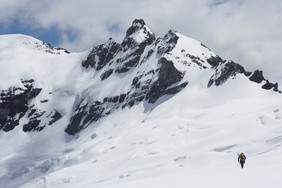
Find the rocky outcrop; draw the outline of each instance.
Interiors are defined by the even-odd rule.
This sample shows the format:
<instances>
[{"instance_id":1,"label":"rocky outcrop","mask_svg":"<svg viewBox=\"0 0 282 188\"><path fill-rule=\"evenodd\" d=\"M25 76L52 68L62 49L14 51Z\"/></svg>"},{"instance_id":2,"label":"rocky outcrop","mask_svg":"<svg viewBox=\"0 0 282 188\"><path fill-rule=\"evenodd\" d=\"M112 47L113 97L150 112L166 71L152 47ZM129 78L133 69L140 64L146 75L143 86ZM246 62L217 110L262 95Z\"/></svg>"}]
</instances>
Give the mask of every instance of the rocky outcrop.
<instances>
[{"instance_id":1,"label":"rocky outcrop","mask_svg":"<svg viewBox=\"0 0 282 188\"><path fill-rule=\"evenodd\" d=\"M221 63L224 62L221 57L217 56L215 57L213 56L209 58L208 57L207 61L212 67L216 67L217 66Z\"/></svg>"},{"instance_id":2,"label":"rocky outcrop","mask_svg":"<svg viewBox=\"0 0 282 188\"><path fill-rule=\"evenodd\" d=\"M119 65L115 72L120 73L124 73L128 71L133 67L136 67L140 60L141 56L143 53L146 47L150 45L154 42L155 38L155 34L146 26L144 21L141 18L140 20L136 19L137 20L134 20L131 27L127 30L126 35L124 39L121 44L123 56L119 58L115 62Z\"/></svg>"},{"instance_id":3,"label":"rocky outcrop","mask_svg":"<svg viewBox=\"0 0 282 188\"><path fill-rule=\"evenodd\" d=\"M272 89L277 92L281 92L280 93L282 92L278 90L278 83L272 84L274 83L270 83L267 79L266 82L263 86L262 84L262 88L268 90Z\"/></svg>"},{"instance_id":4,"label":"rocky outcrop","mask_svg":"<svg viewBox=\"0 0 282 188\"><path fill-rule=\"evenodd\" d=\"M265 79L263 75L263 71L257 70L253 72L249 78L249 80L260 84L260 83L265 82L262 86L263 89L269 90L273 89L271 90L281 93L280 89L279 91L278 88L278 83L276 83L274 84Z\"/></svg>"},{"instance_id":5,"label":"rocky outcrop","mask_svg":"<svg viewBox=\"0 0 282 188\"><path fill-rule=\"evenodd\" d=\"M237 75L235 74L240 74L245 73L245 69L240 65L232 61L228 61L230 62L224 62L218 65L216 68L215 74L212 76L208 83L208 87L210 87L214 84L216 86L218 86L222 84L230 78L230 77L235 76Z\"/></svg>"},{"instance_id":6,"label":"rocky outcrop","mask_svg":"<svg viewBox=\"0 0 282 188\"><path fill-rule=\"evenodd\" d=\"M181 89L187 85L187 83L183 85L179 86L176 86L172 88L168 89L169 87L178 82L183 78L183 74L179 71L173 66L173 62L169 61L164 58L160 58L159 62L161 65L160 72L159 70L158 80L155 81L150 88L146 96L146 101L147 99L149 103L154 103L162 96L168 94L175 94L181 90Z\"/></svg>"},{"instance_id":7,"label":"rocky outcrop","mask_svg":"<svg viewBox=\"0 0 282 188\"><path fill-rule=\"evenodd\" d=\"M33 99L39 94L42 89L40 88L34 88L33 85L34 80L22 80L23 85L24 83L24 88L17 88L13 87L6 90L1 91L0 112L0 129L7 132L13 129L18 125L19 125L19 121L25 114L28 110L29 101Z\"/></svg>"},{"instance_id":8,"label":"rocky outcrop","mask_svg":"<svg viewBox=\"0 0 282 188\"><path fill-rule=\"evenodd\" d=\"M261 83L264 79L265 81L264 75L263 77L263 72L258 70L256 70L256 72L255 70L249 78L251 81L258 83Z\"/></svg>"},{"instance_id":9,"label":"rocky outcrop","mask_svg":"<svg viewBox=\"0 0 282 188\"><path fill-rule=\"evenodd\" d=\"M129 49L133 49L140 44L144 43L147 45L149 45L153 43L155 39L155 35L146 25L143 19L135 19L133 22L131 27L126 31L126 35L121 45L123 47L123 51L125 51Z\"/></svg>"},{"instance_id":10,"label":"rocky outcrop","mask_svg":"<svg viewBox=\"0 0 282 188\"><path fill-rule=\"evenodd\" d=\"M251 72L245 71L244 67L232 61L228 61L230 62L225 62L221 63L215 67L216 71L214 75L211 78L208 83L208 87L210 87L214 84L216 86L218 86L222 84L226 81L231 77L233 76L233 78L237 74L243 74L247 77L249 77L249 80L256 83L260 84L264 82L264 83L261 87L263 88L261 89L272 90L281 93L281 92L278 88L278 83L273 84L264 78L263 73L262 71L258 70L254 71L253 73Z\"/></svg>"},{"instance_id":11,"label":"rocky outcrop","mask_svg":"<svg viewBox=\"0 0 282 188\"><path fill-rule=\"evenodd\" d=\"M0 110L0 130L7 131L13 130L15 127L19 125L21 118L26 117L29 121L23 125L23 132L36 131L41 131L47 124L51 125L60 119L63 116L59 112L55 110L48 114L44 111L36 108L33 104L31 104L42 90L41 88L34 88L34 80L32 79L30 80L22 80L23 85L24 83L24 88L18 88L12 87L7 90L1 91ZM44 100L40 103L47 103L49 100ZM41 124L43 117L46 121L42 124Z\"/></svg>"},{"instance_id":12,"label":"rocky outcrop","mask_svg":"<svg viewBox=\"0 0 282 188\"><path fill-rule=\"evenodd\" d=\"M60 55L58 54L64 53L68 54L71 53L66 50L66 49L58 47L54 47L49 44L50 43L40 42L36 42L35 44L35 48L36 48L43 51L51 54L55 54Z\"/></svg>"},{"instance_id":13,"label":"rocky outcrop","mask_svg":"<svg viewBox=\"0 0 282 188\"><path fill-rule=\"evenodd\" d=\"M108 42L104 44L99 45L94 47L88 56L86 60L82 62L82 66L86 68L92 67L93 68L96 70L100 70L101 69L108 63L112 60L115 55L120 49L120 44L119 44L115 42L110 38Z\"/></svg>"},{"instance_id":14,"label":"rocky outcrop","mask_svg":"<svg viewBox=\"0 0 282 188\"><path fill-rule=\"evenodd\" d=\"M25 132L36 131L40 131L44 129L47 125L49 126L53 124L63 117L59 112L55 110L51 112L48 115L46 111L43 111L39 109L34 108L34 106L30 106L30 108L27 112L27 118L29 119L28 123L24 124L23 127L23 131ZM42 120L43 119L46 121L42 122Z\"/></svg>"}]
</instances>

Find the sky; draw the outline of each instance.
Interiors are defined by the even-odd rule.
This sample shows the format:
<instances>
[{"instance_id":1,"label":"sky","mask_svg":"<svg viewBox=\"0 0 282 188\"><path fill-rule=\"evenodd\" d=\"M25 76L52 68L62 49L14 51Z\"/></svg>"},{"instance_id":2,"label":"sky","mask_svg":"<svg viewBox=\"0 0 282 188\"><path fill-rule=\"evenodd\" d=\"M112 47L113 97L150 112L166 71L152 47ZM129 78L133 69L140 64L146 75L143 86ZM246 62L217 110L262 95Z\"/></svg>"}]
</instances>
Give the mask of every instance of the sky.
<instances>
[{"instance_id":1,"label":"sky","mask_svg":"<svg viewBox=\"0 0 282 188\"><path fill-rule=\"evenodd\" d=\"M117 42L121 42L125 35L127 28L131 25L133 20L137 18L142 18L151 29L155 33L157 37L163 37L169 29L175 30L187 36L200 41L224 59L230 59L244 66L246 70L251 71L258 69L263 70L265 77L274 82L278 81L282 83L282 76L281 72L282 68L282 16L281 12L282 8L282 1L278 0L166 0L105 0L103 1L93 0L0 0L0 34L12 34L19 33L35 37L54 46L62 47L71 52L81 52L89 49L95 45L105 42L111 37Z\"/></svg>"}]
</instances>

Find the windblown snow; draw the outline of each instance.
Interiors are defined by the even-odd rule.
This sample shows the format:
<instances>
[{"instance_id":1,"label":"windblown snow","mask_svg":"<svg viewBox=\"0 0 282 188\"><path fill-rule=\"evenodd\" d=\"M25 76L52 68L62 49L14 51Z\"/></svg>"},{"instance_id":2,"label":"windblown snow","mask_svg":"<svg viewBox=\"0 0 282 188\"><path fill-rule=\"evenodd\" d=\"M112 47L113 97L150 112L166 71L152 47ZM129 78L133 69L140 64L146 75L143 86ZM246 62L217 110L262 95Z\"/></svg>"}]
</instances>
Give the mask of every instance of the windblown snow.
<instances>
[{"instance_id":1,"label":"windblown snow","mask_svg":"<svg viewBox=\"0 0 282 188\"><path fill-rule=\"evenodd\" d=\"M0 131L0 187L7 188L35 188L42 187L59 188L70 187L74 188L89 187L111 188L128 187L132 188L157 187L167 188L176 187L211 187L217 188L224 187L281 187L282 155L282 97L280 93L261 89L261 85L250 81L246 76L239 74L231 78L219 87L215 86L208 88L207 83L213 73L211 66L207 61L203 61L201 67L191 61L187 54L202 59L206 59L217 54L204 47L201 43L176 32L179 39L177 45L170 53L164 56L173 62L176 68L185 74L182 82L187 81L188 85L181 91L173 96L163 96L153 105L142 102L130 108L119 109L89 126L75 136L71 136L64 132L70 118L76 98L87 94L85 98L90 96L100 100L104 96L117 95L129 90L132 84L127 81L132 79L137 72L147 72L151 69L150 65L157 57L151 56L149 61L141 65L129 74L113 75L102 82L100 76L104 69L99 71L81 68L81 63L87 56L90 51L79 53L67 53L63 50L57 49L51 49L39 40L24 35L0 35L0 90L7 90L10 86L23 87L21 79L35 79L35 86L42 88L46 91L41 93L30 103L47 112L55 109L65 116L59 121L39 132L22 132L22 126L27 120L27 116L20 120L20 125L8 132ZM247 158L244 170L238 166L237 159L239 152L244 152ZM135 33L133 37L138 42L142 42L146 36ZM49 103L39 103L43 100L49 100ZM83 93L88 88L89 92Z\"/></svg>"}]
</instances>

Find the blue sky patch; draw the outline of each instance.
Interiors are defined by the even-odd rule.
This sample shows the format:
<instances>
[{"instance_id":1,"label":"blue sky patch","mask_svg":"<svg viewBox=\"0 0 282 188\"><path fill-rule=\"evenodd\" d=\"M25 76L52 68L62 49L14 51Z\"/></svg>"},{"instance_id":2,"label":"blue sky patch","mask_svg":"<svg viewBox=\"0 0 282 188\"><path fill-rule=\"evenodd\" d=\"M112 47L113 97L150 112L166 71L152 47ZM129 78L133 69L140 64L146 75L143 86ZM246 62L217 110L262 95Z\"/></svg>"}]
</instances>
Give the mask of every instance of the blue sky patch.
<instances>
[{"instance_id":1,"label":"blue sky patch","mask_svg":"<svg viewBox=\"0 0 282 188\"><path fill-rule=\"evenodd\" d=\"M109 27L109 31L112 33L116 33L120 32L120 28L119 24L114 24Z\"/></svg>"},{"instance_id":2,"label":"blue sky patch","mask_svg":"<svg viewBox=\"0 0 282 188\"><path fill-rule=\"evenodd\" d=\"M55 27L47 28L49 29L43 28L37 28L33 27L29 24L25 25L17 19L14 19L9 25L5 25L0 23L0 33L1 35L6 34L21 34L31 36L45 42L50 44L53 46L57 46L59 43L61 35L61 31ZM68 38L72 38L74 37L73 34L69 34L72 36Z\"/></svg>"}]
</instances>

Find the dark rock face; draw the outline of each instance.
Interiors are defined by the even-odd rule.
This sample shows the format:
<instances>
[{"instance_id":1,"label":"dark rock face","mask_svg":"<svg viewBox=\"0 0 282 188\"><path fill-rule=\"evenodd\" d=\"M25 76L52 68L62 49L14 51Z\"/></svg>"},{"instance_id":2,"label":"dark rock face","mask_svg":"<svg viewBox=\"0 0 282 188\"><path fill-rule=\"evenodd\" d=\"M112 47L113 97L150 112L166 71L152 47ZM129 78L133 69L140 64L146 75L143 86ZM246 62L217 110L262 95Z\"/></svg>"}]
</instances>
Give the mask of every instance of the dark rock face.
<instances>
[{"instance_id":1,"label":"dark rock face","mask_svg":"<svg viewBox=\"0 0 282 188\"><path fill-rule=\"evenodd\" d=\"M166 94L170 94L174 93L172 87L171 90L166 90L168 87L178 82L183 78L183 74L174 67L172 62L164 58L161 58L158 62L162 64L159 72L159 76L157 81L153 83L146 96L146 101L147 99L149 103L154 103L162 96ZM176 89L175 87L175 91L178 91L177 87ZM184 86L185 87L187 84Z\"/></svg>"},{"instance_id":2,"label":"dark rock face","mask_svg":"<svg viewBox=\"0 0 282 188\"><path fill-rule=\"evenodd\" d=\"M252 73L252 72L245 71L245 69L240 65L232 61L230 62L224 62L220 64L216 67L216 72L211 78L208 83L208 87L211 87L214 83L214 85L218 86L222 84L231 77L234 76L239 73L239 74L243 74L242 73L247 77L249 77L250 82L251 81L259 84L265 81L266 83L262 85L262 89L270 90L271 88L272 90L280 93L282 92L278 90L278 83L273 84L264 78L263 73L262 71L257 70Z\"/></svg>"},{"instance_id":3,"label":"dark rock face","mask_svg":"<svg viewBox=\"0 0 282 188\"><path fill-rule=\"evenodd\" d=\"M24 88L18 88L12 87L7 90L1 91L0 110L0 130L7 131L13 130L18 125L21 118L25 116L29 119L28 123L23 125L23 132L36 131L41 131L48 123L42 124L41 122L43 117L50 119L48 125L51 125L61 118L63 116L58 112L56 111L46 116L46 112L35 108L34 105L30 105L31 101L37 97L37 95L43 90L40 88L34 88L33 84L34 80L22 80L23 85L24 83ZM41 103L47 103L49 100L42 100Z\"/></svg>"},{"instance_id":4,"label":"dark rock face","mask_svg":"<svg viewBox=\"0 0 282 188\"><path fill-rule=\"evenodd\" d=\"M113 73L113 69L108 69L110 70L106 70L101 76L101 80L105 80L106 79Z\"/></svg>"},{"instance_id":5,"label":"dark rock face","mask_svg":"<svg viewBox=\"0 0 282 188\"><path fill-rule=\"evenodd\" d=\"M161 55L162 54L169 53L175 46L176 45L179 38L172 30L168 30L170 31L164 36L163 41L164 41L166 45L160 46L158 47L157 52L157 53Z\"/></svg>"},{"instance_id":6,"label":"dark rock face","mask_svg":"<svg viewBox=\"0 0 282 188\"><path fill-rule=\"evenodd\" d=\"M51 125L56 122L60 119L62 118L62 116L59 112L55 111L55 112L51 117L52 120L47 124L50 125Z\"/></svg>"},{"instance_id":7,"label":"dark rock face","mask_svg":"<svg viewBox=\"0 0 282 188\"><path fill-rule=\"evenodd\" d=\"M134 33L135 33L139 30L143 28L145 25L145 21L142 19L135 19L132 24L132 25L126 32L126 37L128 37Z\"/></svg>"},{"instance_id":8,"label":"dark rock face","mask_svg":"<svg viewBox=\"0 0 282 188\"><path fill-rule=\"evenodd\" d=\"M90 122L96 121L101 118L105 109L102 104L98 101L95 102L88 106L84 105L85 106L78 106L76 112L72 117L70 121L70 123L65 130L68 134L73 135L77 133L87 126L87 124L92 123Z\"/></svg>"},{"instance_id":9,"label":"dark rock face","mask_svg":"<svg viewBox=\"0 0 282 188\"><path fill-rule=\"evenodd\" d=\"M81 99L81 100L80 104L76 107L75 108L75 113L72 117L70 121L70 123L67 127L65 131L70 135L74 135L79 132L85 128L91 123L99 120L99 119L108 115L114 110L120 108L120 107L125 108L126 106L130 106L130 104L134 103L128 94L122 94L118 96L109 97L105 97L102 101L88 101L88 99ZM84 104L85 100L87 100L86 105Z\"/></svg>"},{"instance_id":10,"label":"dark rock face","mask_svg":"<svg viewBox=\"0 0 282 188\"><path fill-rule=\"evenodd\" d=\"M41 48L45 48L45 52L53 54L60 54L62 52L69 54L71 52L69 52L65 49L64 48L56 47L51 46L49 43L41 42L43 43L34 43L37 45L34 47Z\"/></svg>"},{"instance_id":11,"label":"dark rock face","mask_svg":"<svg viewBox=\"0 0 282 188\"><path fill-rule=\"evenodd\" d=\"M31 119L27 125L26 123L23 127L23 131L26 132L34 130L39 131L40 131L44 128L42 127L38 127L38 125L39 125L41 121L37 119Z\"/></svg>"},{"instance_id":12,"label":"dark rock face","mask_svg":"<svg viewBox=\"0 0 282 188\"><path fill-rule=\"evenodd\" d=\"M267 79L266 82L262 87L264 89L268 90L272 89L277 92L281 92L278 90L278 83L272 84L274 83L270 83Z\"/></svg>"},{"instance_id":13,"label":"dark rock face","mask_svg":"<svg viewBox=\"0 0 282 188\"><path fill-rule=\"evenodd\" d=\"M124 49L124 51L130 48L134 48L137 44L138 46L138 42L135 41L133 37L132 39L132 35L137 33L139 32L144 34L145 38L145 40L140 43L146 43L144 44L149 45L153 43L155 39L155 34L148 30L147 26L145 24L144 20L140 19L135 19L133 22L131 27L126 31L126 35L121 45Z\"/></svg>"},{"instance_id":14,"label":"dark rock face","mask_svg":"<svg viewBox=\"0 0 282 188\"><path fill-rule=\"evenodd\" d=\"M39 88L33 88L33 84L34 80L23 80L23 85L24 83L25 88L9 88L8 90L2 91L1 90L0 111L0 130L7 131L5 132L12 130L16 126L19 124L19 120L23 117L28 110L29 99L30 100L34 98L40 93L41 89ZM15 93L19 93L20 94L15 94Z\"/></svg>"},{"instance_id":15,"label":"dark rock face","mask_svg":"<svg viewBox=\"0 0 282 188\"><path fill-rule=\"evenodd\" d=\"M121 58L117 59L117 64L121 64L115 71L115 72L120 73L124 73L129 71L132 67L136 67L140 60L141 56L143 53L146 47L152 44L155 40L155 34L150 31L143 20L134 20L132 26L127 30L126 35L121 45L123 53L127 55L121 57ZM138 40L140 40L141 41L137 41L136 36L136 35L140 36Z\"/></svg>"},{"instance_id":16,"label":"dark rock face","mask_svg":"<svg viewBox=\"0 0 282 188\"><path fill-rule=\"evenodd\" d=\"M84 116L85 115L81 112L79 113L77 113L72 116L70 123L65 130L65 132L66 132L70 135L74 135L79 132L79 131L83 129L84 125L81 126L80 124L81 124L82 119Z\"/></svg>"},{"instance_id":17,"label":"dark rock face","mask_svg":"<svg viewBox=\"0 0 282 188\"><path fill-rule=\"evenodd\" d=\"M44 117L49 119L48 126L49 124L49 126L53 124L57 121L62 118L62 116L59 112L55 111L46 116L43 116L47 114L46 113L45 111L42 111L38 109L34 109L32 105L31 108L32 109L29 109L27 117L29 118L29 122L27 124L23 125L23 131L25 132L36 131L40 131L44 129L47 125L47 122L46 122L43 124L41 124L42 118Z\"/></svg>"},{"instance_id":18,"label":"dark rock face","mask_svg":"<svg viewBox=\"0 0 282 188\"><path fill-rule=\"evenodd\" d=\"M265 81L264 75L263 77L263 72L258 70L254 71L254 72L250 77L249 79L254 82L259 83L261 83L264 79Z\"/></svg>"},{"instance_id":19,"label":"dark rock face","mask_svg":"<svg viewBox=\"0 0 282 188\"><path fill-rule=\"evenodd\" d=\"M244 68L240 65L231 61L230 62L224 63L223 63L222 67L220 67L216 68L216 73L212 77L208 83L208 87L212 86L214 83L217 86L221 85L223 83L227 80L232 76L234 76L239 73L241 74L245 72ZM222 69L219 69L220 68Z\"/></svg>"},{"instance_id":20,"label":"dark rock face","mask_svg":"<svg viewBox=\"0 0 282 188\"><path fill-rule=\"evenodd\" d=\"M213 55L211 58L207 59L208 63L213 67L215 67L219 65L220 63L225 62L218 56L214 57Z\"/></svg>"},{"instance_id":21,"label":"dark rock face","mask_svg":"<svg viewBox=\"0 0 282 188\"><path fill-rule=\"evenodd\" d=\"M114 42L110 39L106 44L98 45L100 46L95 46L91 52L88 56L86 60L82 62L82 66L86 68L92 67L93 68L97 70L99 70L105 66L114 56L120 49L120 45L118 43Z\"/></svg>"},{"instance_id":22,"label":"dark rock face","mask_svg":"<svg viewBox=\"0 0 282 188\"><path fill-rule=\"evenodd\" d=\"M280 93L282 92L279 90L278 89L278 83L276 83L274 84L265 79L263 75L263 71L261 71L257 70L253 72L249 78L249 80L257 83L262 83L264 80L266 83L262 85L262 88L268 90L274 89L272 90Z\"/></svg>"},{"instance_id":23,"label":"dark rock face","mask_svg":"<svg viewBox=\"0 0 282 188\"><path fill-rule=\"evenodd\" d=\"M73 135L74 135L85 128L89 124L95 121L97 121L101 118L110 114L113 109L109 106L113 106L116 108L120 107L122 103L125 99L126 95L123 94L123 95L111 97L106 97L101 101L87 101L89 99L81 99L81 100L80 104L76 107L75 108L75 113L72 117L70 121L70 123L65 130L68 134ZM86 105L82 103L86 100L87 102Z\"/></svg>"}]
</instances>

